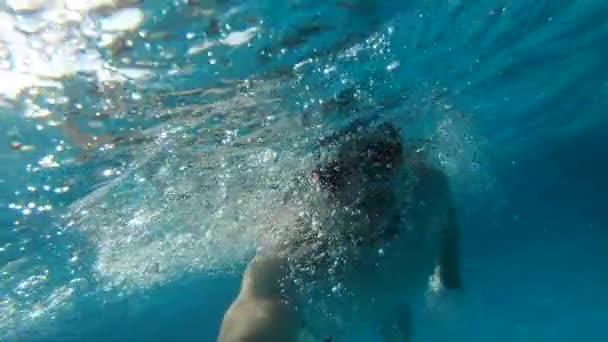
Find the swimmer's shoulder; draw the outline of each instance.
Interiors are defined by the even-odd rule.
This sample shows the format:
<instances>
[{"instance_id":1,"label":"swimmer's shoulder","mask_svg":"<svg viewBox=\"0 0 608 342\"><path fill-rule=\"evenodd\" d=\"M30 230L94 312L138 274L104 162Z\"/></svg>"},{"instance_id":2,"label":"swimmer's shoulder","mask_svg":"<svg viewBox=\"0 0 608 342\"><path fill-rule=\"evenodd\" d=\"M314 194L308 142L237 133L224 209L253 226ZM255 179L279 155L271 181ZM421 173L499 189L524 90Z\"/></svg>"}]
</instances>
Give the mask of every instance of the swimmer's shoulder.
<instances>
[{"instance_id":1,"label":"swimmer's shoulder","mask_svg":"<svg viewBox=\"0 0 608 342\"><path fill-rule=\"evenodd\" d=\"M421 182L429 185L433 185L439 188L445 188L449 187L449 183L447 174L442 170L438 167L429 162L420 162L416 164L415 169L416 176L421 180Z\"/></svg>"},{"instance_id":2,"label":"swimmer's shoulder","mask_svg":"<svg viewBox=\"0 0 608 342\"><path fill-rule=\"evenodd\" d=\"M413 189L413 194L416 199L422 201L427 201L435 202L438 200L444 200L449 198L450 190L450 184L448 176L441 168L429 162L423 161L425 162L417 162L412 166L411 171L416 180Z\"/></svg>"}]
</instances>

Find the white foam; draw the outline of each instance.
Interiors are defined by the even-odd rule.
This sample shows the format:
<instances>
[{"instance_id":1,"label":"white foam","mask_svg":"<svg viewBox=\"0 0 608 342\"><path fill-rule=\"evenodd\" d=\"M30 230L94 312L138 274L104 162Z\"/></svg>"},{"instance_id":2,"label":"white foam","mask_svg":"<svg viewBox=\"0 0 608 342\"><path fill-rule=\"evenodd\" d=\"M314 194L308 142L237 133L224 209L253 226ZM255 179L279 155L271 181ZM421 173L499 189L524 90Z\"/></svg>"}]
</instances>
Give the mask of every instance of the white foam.
<instances>
[{"instance_id":1,"label":"white foam","mask_svg":"<svg viewBox=\"0 0 608 342\"><path fill-rule=\"evenodd\" d=\"M222 44L232 46L238 46L246 43L250 41L254 37L256 32L258 31L258 27L253 27L247 29L243 31L234 31L229 34L224 38L221 41Z\"/></svg>"},{"instance_id":2,"label":"white foam","mask_svg":"<svg viewBox=\"0 0 608 342\"><path fill-rule=\"evenodd\" d=\"M251 41L259 30L257 27L252 27L242 31L234 31L230 33L225 37L218 41L210 40L206 40L201 43L191 46L188 50L188 55L195 55L205 51L219 44L227 45L234 47L242 45Z\"/></svg>"},{"instance_id":3,"label":"white foam","mask_svg":"<svg viewBox=\"0 0 608 342\"><path fill-rule=\"evenodd\" d=\"M211 41L205 41L201 43L191 46L188 51L188 55L195 55L205 51L215 46L216 44L215 42Z\"/></svg>"},{"instance_id":4,"label":"white foam","mask_svg":"<svg viewBox=\"0 0 608 342\"><path fill-rule=\"evenodd\" d=\"M134 31L143 23L144 19L144 14L142 10L138 8L125 8L127 9L122 9L105 18L101 22L101 26L102 30L110 32L117 32Z\"/></svg>"},{"instance_id":5,"label":"white foam","mask_svg":"<svg viewBox=\"0 0 608 342\"><path fill-rule=\"evenodd\" d=\"M147 132L155 141L134 147L134 161L128 169L99 189L71 206L69 211L72 229L81 229L95 250L95 275L107 287L128 291L141 289L171 281L187 272L206 271L226 271L246 262L261 241L268 242L274 222L284 219L278 210L279 189L293 179L293 172L302 168L291 164L303 164L303 158L290 156L292 152L273 150L265 144L282 137L277 132L285 133L289 128L283 119L277 119L267 126L264 146L246 142L250 136L241 137L231 123L252 120L244 109L254 105L277 106L281 104L250 96L236 96L225 100L197 106L196 110L202 113L226 113L227 123L205 136L230 137L226 144L206 152L193 150L185 131L179 128L199 124L209 119L206 115L168 122ZM258 94L263 93L262 87L258 85ZM277 118L288 118L277 114Z\"/></svg>"}]
</instances>

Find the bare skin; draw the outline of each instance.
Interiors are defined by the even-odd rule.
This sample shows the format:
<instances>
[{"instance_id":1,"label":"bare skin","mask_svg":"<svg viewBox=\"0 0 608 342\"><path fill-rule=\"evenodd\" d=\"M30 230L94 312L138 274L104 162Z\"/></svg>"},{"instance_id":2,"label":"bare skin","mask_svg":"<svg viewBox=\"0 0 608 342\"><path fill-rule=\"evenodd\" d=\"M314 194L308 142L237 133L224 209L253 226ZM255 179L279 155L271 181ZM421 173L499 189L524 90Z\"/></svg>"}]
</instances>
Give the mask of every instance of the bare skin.
<instances>
[{"instance_id":1,"label":"bare skin","mask_svg":"<svg viewBox=\"0 0 608 342\"><path fill-rule=\"evenodd\" d=\"M459 265L459 231L456 214L451 199L447 177L439 170L411 154L413 150L406 150L392 143L368 144L364 143L360 146L355 143L344 148L338 162L326 171L313 172L313 182L321 183L326 191L331 192L333 200L347 207L362 207L363 214L354 216L355 224L348 223L349 238L357 237L356 247L350 248L364 250L368 244L376 252L376 244L385 245L387 253L377 262L349 267L343 279L357 294L353 299L352 306L363 307L364 319L371 319L381 306L394 304L394 310L381 319L379 330L385 341L409 341L413 334L411 312L407 303L392 303L399 292L424 289L429 278L437 269L443 286L448 289L462 288ZM257 256L250 264L244 274L239 295L224 317L218 342L270 341L297 341L302 328L300 311L296 311L297 294L285 288L286 269L300 261L281 257L277 255ZM388 191L376 191L366 177L404 171L404 167L416 181L395 192L399 199L407 195L411 199L405 220L386 218L400 211L390 204L394 198L387 195ZM366 169L370 163L389 163L388 172L383 169ZM299 245L307 243L305 238L289 245L286 253L295 252ZM375 231L384 221L388 222L378 238ZM378 258L371 254L364 254L365 259ZM404 226L393 231L391 225ZM372 150L377 149L381 152L375 156ZM369 298L385 298L369 302ZM360 155L358 151L366 151L367 155Z\"/></svg>"},{"instance_id":2,"label":"bare skin","mask_svg":"<svg viewBox=\"0 0 608 342\"><path fill-rule=\"evenodd\" d=\"M290 294L284 293L282 283L287 274L285 269L286 261L276 257L268 257L256 256L250 263L244 273L240 291L237 298L225 313L218 340L222 342L273 342L296 341L299 327L297 314L289 301Z\"/></svg>"}]
</instances>

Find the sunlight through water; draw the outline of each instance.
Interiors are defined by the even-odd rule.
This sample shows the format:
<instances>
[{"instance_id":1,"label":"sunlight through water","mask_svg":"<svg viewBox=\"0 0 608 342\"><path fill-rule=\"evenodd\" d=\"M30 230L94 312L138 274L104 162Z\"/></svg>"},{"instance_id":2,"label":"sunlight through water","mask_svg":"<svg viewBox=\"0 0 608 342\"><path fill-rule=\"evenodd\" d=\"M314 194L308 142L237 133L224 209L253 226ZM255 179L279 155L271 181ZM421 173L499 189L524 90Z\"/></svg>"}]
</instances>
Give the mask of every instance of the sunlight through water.
<instances>
[{"instance_id":1,"label":"sunlight through water","mask_svg":"<svg viewBox=\"0 0 608 342\"><path fill-rule=\"evenodd\" d=\"M607 335L596 327L605 321L605 299L597 290L608 282L588 261L604 257L598 204L564 205L571 196L553 192L563 183L559 177L588 162L586 151L601 150L608 85L605 71L608 7L601 1L396 1L84 0L0 0L0 116L5 138L0 148L0 223L0 340L86 339L98 335L109 340L181 338L177 332L154 330L154 325L185 332L182 339L214 340L218 321L245 264L260 246L275 242L292 228L280 225L302 214L299 207L284 211L285 194L293 194L296 179L312 169L333 138L359 122L390 121L450 178L463 226L463 271L469 287L462 296L444 293L436 277L430 277L426 297L419 300L420 339L486 340L507 339L522 341L565 340L575 337L598 341ZM571 198L588 198L602 186L601 177L587 170L576 190ZM572 325L560 311L567 303L582 314ZM582 235L558 235L560 223L572 225ZM335 282L331 296L340 297L342 284ZM530 308L520 315L514 305ZM569 326L555 331L550 324ZM580 276L561 276L567 270ZM211 295L194 300L206 290Z\"/></svg>"}]
</instances>

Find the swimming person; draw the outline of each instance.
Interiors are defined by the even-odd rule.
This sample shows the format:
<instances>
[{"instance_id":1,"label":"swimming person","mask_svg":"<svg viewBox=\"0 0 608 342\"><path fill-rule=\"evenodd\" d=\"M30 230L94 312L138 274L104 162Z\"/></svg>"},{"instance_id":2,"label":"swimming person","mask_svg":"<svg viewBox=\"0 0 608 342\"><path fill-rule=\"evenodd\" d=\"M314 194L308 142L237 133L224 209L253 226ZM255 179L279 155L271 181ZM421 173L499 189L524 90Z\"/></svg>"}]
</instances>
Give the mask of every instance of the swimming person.
<instances>
[{"instance_id":1,"label":"swimming person","mask_svg":"<svg viewBox=\"0 0 608 342\"><path fill-rule=\"evenodd\" d=\"M462 288L459 265L459 228L446 174L431 165L416 147L403 144L400 131L391 124L383 123L374 127L363 127L343 135L329 147L327 155L307 176L300 178L295 190L285 199L285 211L296 210L295 218L276 223L283 226L275 241L261 248L245 270L238 296L225 313L218 337L219 342L256 341L298 341L312 319L305 320L309 305L302 292L302 288L316 289L328 286L335 290L337 284L348 292L348 305L341 305L340 322L373 322L386 341L409 341L413 332L409 304L400 298L410 297L427 289L431 277L436 274L446 289ZM311 314L321 320L322 314Z\"/></svg>"}]
</instances>

